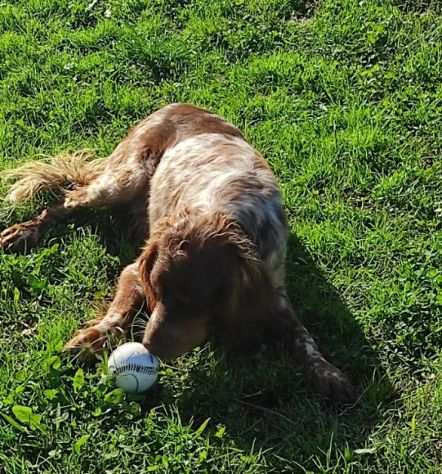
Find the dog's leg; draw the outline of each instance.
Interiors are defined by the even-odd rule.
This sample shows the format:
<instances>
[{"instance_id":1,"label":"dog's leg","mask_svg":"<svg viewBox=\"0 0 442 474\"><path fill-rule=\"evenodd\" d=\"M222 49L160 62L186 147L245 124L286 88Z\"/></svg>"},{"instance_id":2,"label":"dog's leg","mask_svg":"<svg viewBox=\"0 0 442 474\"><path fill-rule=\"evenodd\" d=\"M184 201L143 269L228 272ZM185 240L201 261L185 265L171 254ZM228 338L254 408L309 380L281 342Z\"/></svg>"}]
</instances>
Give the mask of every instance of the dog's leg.
<instances>
[{"instance_id":1,"label":"dog's leg","mask_svg":"<svg viewBox=\"0 0 442 474\"><path fill-rule=\"evenodd\" d=\"M59 221L67 217L72 213L72 209L68 209L62 204L45 209L41 214L30 220L22 223L16 224L6 229L0 233L0 248L16 250L25 250L35 246L38 242L45 231Z\"/></svg>"},{"instance_id":2,"label":"dog's leg","mask_svg":"<svg viewBox=\"0 0 442 474\"><path fill-rule=\"evenodd\" d=\"M145 203L148 183L148 177L142 165L141 161L134 158L122 164L109 161L109 165L101 175L88 184L66 192L63 201L57 205L46 209L38 216L29 221L13 225L0 233L0 248L11 250L29 249L37 244L44 232L58 221L71 215L76 211L82 208L110 208L140 199L144 207ZM147 216L141 216L145 221Z\"/></svg>"},{"instance_id":3,"label":"dog's leg","mask_svg":"<svg viewBox=\"0 0 442 474\"><path fill-rule=\"evenodd\" d=\"M114 207L131 201L146 190L149 182L149 173L140 155L136 155L128 157L119 152L119 147L118 147L111 156L106 167L100 175L89 184L66 192L64 204L67 209L82 207L105 208ZM120 155L124 155L124 159Z\"/></svg>"},{"instance_id":4,"label":"dog's leg","mask_svg":"<svg viewBox=\"0 0 442 474\"><path fill-rule=\"evenodd\" d=\"M281 296L279 302L276 312L274 322L276 326L276 330L280 337L287 342L288 348L293 351L293 355L301 365L308 380L318 392L330 399L347 403L352 402L356 399L356 390L341 370L333 365L324 358L312 336L298 318L284 291Z\"/></svg>"},{"instance_id":5,"label":"dog's leg","mask_svg":"<svg viewBox=\"0 0 442 474\"><path fill-rule=\"evenodd\" d=\"M109 336L121 334L128 328L137 312L141 307L145 298L143 290L139 279L137 263L133 263L125 268L120 276L115 297L103 318L92 321L90 326L79 330L75 336L66 344L65 349L69 350L83 348L88 349L92 352L97 352L105 347Z\"/></svg>"},{"instance_id":6,"label":"dog's leg","mask_svg":"<svg viewBox=\"0 0 442 474\"><path fill-rule=\"evenodd\" d=\"M356 389L341 371L325 359L313 338L307 329L298 318L288 297L285 282L285 255L280 253L279 264L272 265L272 261L267 262L269 275L274 296L272 318L269 322L269 331L273 333L277 340L282 341L287 349L292 353L296 360L300 363L307 378L316 391L330 399L343 402L353 402L356 397Z\"/></svg>"}]
</instances>

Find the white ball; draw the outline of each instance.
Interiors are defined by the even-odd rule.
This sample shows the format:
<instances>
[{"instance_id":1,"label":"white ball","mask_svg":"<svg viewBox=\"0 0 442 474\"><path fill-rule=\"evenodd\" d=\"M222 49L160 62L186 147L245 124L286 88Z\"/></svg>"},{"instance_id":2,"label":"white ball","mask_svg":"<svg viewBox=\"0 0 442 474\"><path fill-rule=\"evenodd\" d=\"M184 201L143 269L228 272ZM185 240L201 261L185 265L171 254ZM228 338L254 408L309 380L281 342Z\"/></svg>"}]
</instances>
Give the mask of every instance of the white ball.
<instances>
[{"instance_id":1,"label":"white ball","mask_svg":"<svg viewBox=\"0 0 442 474\"><path fill-rule=\"evenodd\" d=\"M110 356L108 363L108 367L109 373L115 376L117 386L128 393L142 393L151 387L155 382L158 376L159 362L158 358L149 352L141 343L133 342L128 342L118 347Z\"/></svg>"}]
</instances>

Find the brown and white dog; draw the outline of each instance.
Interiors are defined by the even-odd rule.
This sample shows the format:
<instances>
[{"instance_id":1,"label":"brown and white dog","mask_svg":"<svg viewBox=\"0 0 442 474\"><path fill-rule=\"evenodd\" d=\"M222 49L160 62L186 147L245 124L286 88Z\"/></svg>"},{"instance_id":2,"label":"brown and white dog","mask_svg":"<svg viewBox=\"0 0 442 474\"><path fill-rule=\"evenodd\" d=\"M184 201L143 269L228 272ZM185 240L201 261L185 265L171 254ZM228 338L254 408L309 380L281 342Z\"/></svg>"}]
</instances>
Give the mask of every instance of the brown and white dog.
<instances>
[{"instance_id":1,"label":"brown and white dog","mask_svg":"<svg viewBox=\"0 0 442 474\"><path fill-rule=\"evenodd\" d=\"M191 105L172 104L157 111L136 125L108 158L90 161L80 154L54 158L50 163L32 162L8 173L15 181L8 196L11 201L21 201L44 189L60 192L63 197L58 204L46 209L33 220L12 226L1 233L0 248L8 249L35 245L44 231L59 220L68 217L80 208L122 208L133 217L132 233L136 232L145 244L138 258L122 271L114 299L104 317L78 332L67 344L68 349L86 347L96 352L103 347L108 335L128 328L136 312L146 300L150 315L144 333L143 344L161 358L173 358L187 352L212 337L222 340L229 349L242 349L268 339L271 333L283 339L290 336L294 353L317 390L331 398L348 401L354 396L353 388L341 371L325 360L311 336L295 315L286 293L285 264L288 229L276 180L267 162L244 138L238 129L215 115Z\"/></svg>"}]
</instances>

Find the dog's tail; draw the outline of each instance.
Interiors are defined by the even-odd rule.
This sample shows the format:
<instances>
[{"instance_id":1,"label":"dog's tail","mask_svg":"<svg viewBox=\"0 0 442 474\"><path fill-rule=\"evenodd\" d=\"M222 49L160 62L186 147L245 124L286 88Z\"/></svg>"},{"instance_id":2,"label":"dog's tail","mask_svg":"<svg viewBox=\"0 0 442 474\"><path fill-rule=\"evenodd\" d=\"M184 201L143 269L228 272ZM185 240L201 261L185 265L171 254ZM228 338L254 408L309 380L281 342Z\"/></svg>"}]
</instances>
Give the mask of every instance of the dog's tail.
<instances>
[{"instance_id":1,"label":"dog's tail","mask_svg":"<svg viewBox=\"0 0 442 474\"><path fill-rule=\"evenodd\" d=\"M42 161L35 161L29 162L15 169L7 170L2 172L1 177L13 183L6 196L7 200L13 203L17 203L31 199L37 194L41 192L48 191L57 194L62 194L65 190L83 186L89 183L102 172L105 165L105 160L100 158L92 159L91 153L84 151L71 154L58 155L46 162Z\"/></svg>"}]
</instances>

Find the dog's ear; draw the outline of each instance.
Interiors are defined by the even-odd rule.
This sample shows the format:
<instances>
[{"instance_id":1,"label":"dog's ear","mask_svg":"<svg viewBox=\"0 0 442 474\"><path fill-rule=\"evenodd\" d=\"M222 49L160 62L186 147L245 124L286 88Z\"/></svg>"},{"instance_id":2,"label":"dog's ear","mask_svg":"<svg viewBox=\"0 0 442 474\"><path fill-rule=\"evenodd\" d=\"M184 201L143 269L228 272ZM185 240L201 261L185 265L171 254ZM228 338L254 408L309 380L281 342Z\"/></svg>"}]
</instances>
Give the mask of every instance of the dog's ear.
<instances>
[{"instance_id":1,"label":"dog's ear","mask_svg":"<svg viewBox=\"0 0 442 474\"><path fill-rule=\"evenodd\" d=\"M156 305L157 301L157 297L151 282L151 276L152 270L158 258L158 243L155 241L149 241L143 252L139 258L139 273L140 277L146 297L148 307L151 313L153 311Z\"/></svg>"},{"instance_id":2,"label":"dog's ear","mask_svg":"<svg viewBox=\"0 0 442 474\"><path fill-rule=\"evenodd\" d=\"M274 310L276 293L271 284L261 262L245 259L240 261L238 266L232 270L232 285L228 303L228 309L219 321L220 330L219 334L224 345L228 350L238 353L248 353L257 350L262 342L266 340L271 323Z\"/></svg>"},{"instance_id":3,"label":"dog's ear","mask_svg":"<svg viewBox=\"0 0 442 474\"><path fill-rule=\"evenodd\" d=\"M220 262L226 262L228 275L226 279L229 283L228 295L223 306L223 313L217 317L217 334L222 340L223 344L235 352L248 352L254 350L266 335L266 330L271 320L275 298L275 293L264 265L257 252L256 246L237 223L221 215L216 224L216 233L211 234L220 250Z\"/></svg>"}]
</instances>

